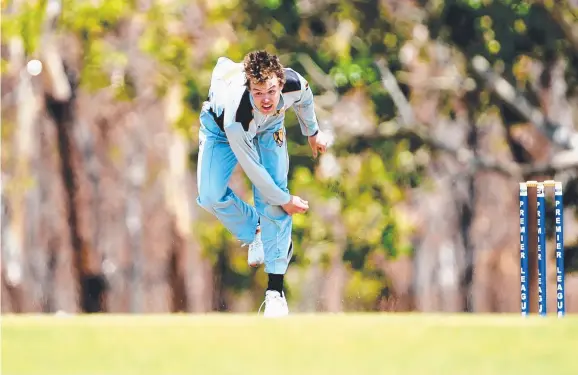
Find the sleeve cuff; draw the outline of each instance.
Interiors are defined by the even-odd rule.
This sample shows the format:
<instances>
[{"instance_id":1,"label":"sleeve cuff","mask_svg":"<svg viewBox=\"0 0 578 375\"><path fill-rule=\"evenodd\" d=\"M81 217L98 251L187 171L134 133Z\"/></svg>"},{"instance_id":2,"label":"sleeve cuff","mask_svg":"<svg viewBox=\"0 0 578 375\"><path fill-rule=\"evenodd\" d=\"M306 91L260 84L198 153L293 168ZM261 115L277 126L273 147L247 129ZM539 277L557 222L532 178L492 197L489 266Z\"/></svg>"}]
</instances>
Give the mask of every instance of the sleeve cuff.
<instances>
[{"instance_id":1,"label":"sleeve cuff","mask_svg":"<svg viewBox=\"0 0 578 375\"><path fill-rule=\"evenodd\" d=\"M288 193L287 192L286 198L283 203L279 204L281 205L279 206L284 205L290 202L291 200L291 195Z\"/></svg>"}]
</instances>

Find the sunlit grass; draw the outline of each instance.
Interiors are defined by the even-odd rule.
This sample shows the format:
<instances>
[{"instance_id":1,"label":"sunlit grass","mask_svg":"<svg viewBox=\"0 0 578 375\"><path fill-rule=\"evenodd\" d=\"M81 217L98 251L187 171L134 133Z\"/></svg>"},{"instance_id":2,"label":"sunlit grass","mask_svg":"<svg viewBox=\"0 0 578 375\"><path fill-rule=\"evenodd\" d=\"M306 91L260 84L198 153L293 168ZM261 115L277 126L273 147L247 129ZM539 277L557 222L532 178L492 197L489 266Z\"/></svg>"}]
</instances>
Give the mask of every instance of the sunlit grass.
<instances>
[{"instance_id":1,"label":"sunlit grass","mask_svg":"<svg viewBox=\"0 0 578 375\"><path fill-rule=\"evenodd\" d=\"M578 346L578 317L568 316L563 319L531 317L525 319L517 315L437 315L415 314L341 314L296 315L280 320L269 320L253 315L216 314L212 315L90 316L65 317L43 316L5 316L2 320L2 375L85 375L236 374L266 375L303 374L419 374L468 375L491 374L553 374L578 374L578 362L575 357Z\"/></svg>"}]
</instances>

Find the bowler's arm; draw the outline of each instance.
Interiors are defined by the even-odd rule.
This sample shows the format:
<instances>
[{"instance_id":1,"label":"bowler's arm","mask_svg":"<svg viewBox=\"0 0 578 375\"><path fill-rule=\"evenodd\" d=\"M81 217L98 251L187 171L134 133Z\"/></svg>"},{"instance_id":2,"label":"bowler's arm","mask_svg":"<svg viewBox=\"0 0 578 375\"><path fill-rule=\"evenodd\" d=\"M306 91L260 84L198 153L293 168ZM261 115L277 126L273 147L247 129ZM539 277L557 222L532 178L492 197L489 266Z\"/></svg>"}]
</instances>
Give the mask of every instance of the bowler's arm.
<instances>
[{"instance_id":1,"label":"bowler's arm","mask_svg":"<svg viewBox=\"0 0 578 375\"><path fill-rule=\"evenodd\" d=\"M301 86L300 98L295 102L293 106L300 125L302 134L305 136L311 136L316 135L319 130L319 127L314 108L314 97L311 89L306 79L297 73Z\"/></svg>"},{"instance_id":2,"label":"bowler's arm","mask_svg":"<svg viewBox=\"0 0 578 375\"><path fill-rule=\"evenodd\" d=\"M268 203L272 205L282 205L287 204L290 200L290 194L278 187L268 172L260 162L258 154L251 140L247 135L243 128L241 123L237 122L231 122L224 127L228 139L231 147L238 160L239 163L251 181L260 192Z\"/></svg>"}]
</instances>

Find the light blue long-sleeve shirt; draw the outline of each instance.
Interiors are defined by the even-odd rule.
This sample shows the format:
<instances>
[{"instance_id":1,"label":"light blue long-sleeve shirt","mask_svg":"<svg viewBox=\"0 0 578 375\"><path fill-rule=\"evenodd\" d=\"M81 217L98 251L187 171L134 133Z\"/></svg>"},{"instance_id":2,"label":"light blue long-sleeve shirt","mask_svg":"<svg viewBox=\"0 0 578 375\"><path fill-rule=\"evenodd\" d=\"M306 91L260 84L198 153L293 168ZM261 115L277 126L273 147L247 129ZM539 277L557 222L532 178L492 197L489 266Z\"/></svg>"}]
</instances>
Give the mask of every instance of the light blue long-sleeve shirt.
<instances>
[{"instance_id":1,"label":"light blue long-sleeve shirt","mask_svg":"<svg viewBox=\"0 0 578 375\"><path fill-rule=\"evenodd\" d=\"M290 68L285 68L286 80L276 112L272 115L261 114L255 106L251 95L245 85L245 77L242 63L236 63L226 57L220 57L217 62L212 74L208 100L204 103L203 110L211 113L217 124L225 133L231 147L244 171L269 204L274 205L280 205L288 203L290 199L290 194L278 187L261 163L258 153L253 143L253 139L261 133L277 127L279 123L284 121L286 110L293 107L300 125L301 131L304 136L310 136L316 134L319 128L314 109L314 101L312 92L307 82L301 75Z\"/></svg>"}]
</instances>

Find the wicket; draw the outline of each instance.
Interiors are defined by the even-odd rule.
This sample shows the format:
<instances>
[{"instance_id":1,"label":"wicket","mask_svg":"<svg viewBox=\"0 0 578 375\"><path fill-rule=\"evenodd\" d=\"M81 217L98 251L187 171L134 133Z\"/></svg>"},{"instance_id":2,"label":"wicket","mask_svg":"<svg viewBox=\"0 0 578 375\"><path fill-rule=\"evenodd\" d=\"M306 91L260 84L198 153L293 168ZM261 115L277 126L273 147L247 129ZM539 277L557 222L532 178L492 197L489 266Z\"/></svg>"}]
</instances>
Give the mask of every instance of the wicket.
<instances>
[{"instance_id":1,"label":"wicket","mask_svg":"<svg viewBox=\"0 0 578 375\"><path fill-rule=\"evenodd\" d=\"M542 182L530 181L520 183L519 199L520 203L520 262L521 314L526 317L530 312L528 300L529 295L528 252L528 187L536 187L537 203L537 250L538 272L538 313L542 316L547 316L546 269L547 259L546 242L545 188L554 186L555 210L555 235L556 291L557 314L560 318L565 315L564 268L563 212L563 194L562 183L551 180Z\"/></svg>"}]
</instances>

